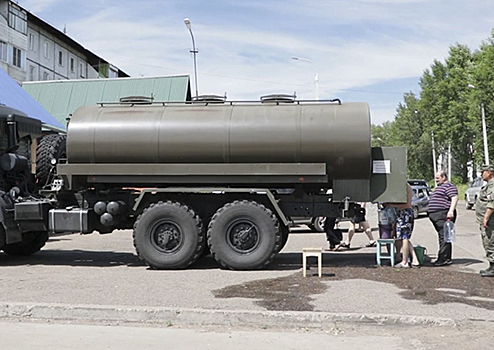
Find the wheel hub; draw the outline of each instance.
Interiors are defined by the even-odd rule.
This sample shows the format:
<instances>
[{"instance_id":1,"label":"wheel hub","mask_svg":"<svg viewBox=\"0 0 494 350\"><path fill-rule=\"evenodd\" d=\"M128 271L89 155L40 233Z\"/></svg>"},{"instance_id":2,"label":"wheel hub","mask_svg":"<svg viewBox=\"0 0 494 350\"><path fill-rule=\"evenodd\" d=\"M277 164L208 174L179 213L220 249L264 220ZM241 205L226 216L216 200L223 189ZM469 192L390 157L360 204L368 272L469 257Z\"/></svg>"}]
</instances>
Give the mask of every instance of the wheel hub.
<instances>
[{"instance_id":1,"label":"wheel hub","mask_svg":"<svg viewBox=\"0 0 494 350\"><path fill-rule=\"evenodd\" d=\"M233 249L237 251L237 252L246 253L253 251L257 246L259 242L259 235L257 227L253 223L249 222L239 222L232 225L229 231L228 238L229 236L229 242Z\"/></svg>"},{"instance_id":2,"label":"wheel hub","mask_svg":"<svg viewBox=\"0 0 494 350\"><path fill-rule=\"evenodd\" d=\"M168 253L175 251L179 248L182 240L182 234L179 228L175 224L171 223L163 223L157 227L153 236L154 244L162 250Z\"/></svg>"}]
</instances>

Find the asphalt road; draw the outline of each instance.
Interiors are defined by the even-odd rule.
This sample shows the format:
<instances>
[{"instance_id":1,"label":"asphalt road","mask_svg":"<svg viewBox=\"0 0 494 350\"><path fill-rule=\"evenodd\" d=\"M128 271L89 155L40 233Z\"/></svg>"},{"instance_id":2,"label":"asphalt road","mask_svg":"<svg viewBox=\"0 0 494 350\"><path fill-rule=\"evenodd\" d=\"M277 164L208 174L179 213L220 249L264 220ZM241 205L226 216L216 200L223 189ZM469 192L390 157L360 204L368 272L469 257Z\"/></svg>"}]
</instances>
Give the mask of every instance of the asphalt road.
<instances>
[{"instance_id":1,"label":"asphalt road","mask_svg":"<svg viewBox=\"0 0 494 350\"><path fill-rule=\"evenodd\" d=\"M160 350L164 349L171 350L224 349L246 350L261 349L280 350L339 349L356 350L364 348L369 350L392 349L400 349L401 337L375 334L359 334L345 335L338 331L324 332L292 331L235 330L226 328L213 330L195 329L160 328L152 327L54 324L0 322L0 336L3 340L1 349L29 350L33 349L42 350L64 349L79 350L118 350L133 349Z\"/></svg>"},{"instance_id":2,"label":"asphalt road","mask_svg":"<svg viewBox=\"0 0 494 350\"><path fill-rule=\"evenodd\" d=\"M187 270L171 271L154 271L147 268L135 255L130 231L120 231L106 235L73 235L52 237L42 251L30 257L14 258L0 253L0 316L11 325L3 329L15 332L15 321L33 320L134 326L151 325L155 327L233 327L231 332L240 332L238 326L258 330L285 329L309 329L315 332L329 332L356 344L360 341L358 334L370 336L377 330L371 326L386 325L386 336L381 340L390 342L389 348L419 348L423 345L431 349L442 342L436 336L447 334L445 338L476 336L479 340L492 339L494 315L491 309L455 302L455 298L465 286L457 285L454 291L444 290L445 295L452 295L451 302L430 304L404 297L403 290L396 285L377 280L339 277L333 267L347 261L351 270L353 257L369 264L368 268L385 275L401 273L404 279L408 275L389 266L378 268L374 266L375 248L363 248L342 252L329 252L324 254L324 278L315 277L315 268L311 269L306 280L301 277L301 251L303 247L326 247L325 235L311 232L304 226L294 229L285 248L265 271L231 271L221 269L211 257L206 257ZM271 281L292 281L288 288L321 284L324 288L317 289L307 300L313 311L307 312L268 311L259 300L264 297L220 297L218 292L234 288L248 289L252 283L266 282L265 289L269 291ZM458 207L457 240L454 245L454 263L448 271L466 272L477 278L478 270L487 267L473 211L466 211L461 202ZM434 260L437 249L436 234L426 216L417 220L412 243L426 246L428 258ZM352 243L353 247L362 247L368 242L364 234L357 233ZM400 331L400 327L416 325L412 333L416 336L409 338ZM377 214L371 209L368 216L372 227L377 228ZM425 267L408 272L419 276L430 267ZM458 344L451 341L449 347L456 350ZM494 299L484 298L483 303L494 303Z\"/></svg>"},{"instance_id":3,"label":"asphalt road","mask_svg":"<svg viewBox=\"0 0 494 350\"><path fill-rule=\"evenodd\" d=\"M257 271L233 271L220 269L211 256L204 258L187 270L165 271L150 270L136 257L132 241L132 231L125 230L106 235L73 235L53 237L39 253L29 257L13 257L0 253L1 280L0 293L3 302L47 303L73 304L203 308L207 309L246 310L264 310L250 300L232 300L215 298L211 291L256 280L279 278L301 273L301 252L303 247L327 247L324 234L310 232L305 227L295 228L285 247L268 269ZM486 266L484 255L473 211L467 211L460 204L457 225L457 240L454 246L455 269L475 273ZM437 236L428 219L424 217L417 220L412 242L426 247L429 258L435 259L437 248ZM369 301L382 292L379 283L351 280L330 282L336 284L341 296L347 288L354 290L356 283L362 294L369 290ZM354 254L371 256L374 263L375 248L364 248L345 252L324 254L324 266L330 270L332 261ZM356 310L347 307L342 311L322 294L317 298L316 303L318 311L339 311L350 312L362 310L359 305ZM356 233L352 246L366 245L366 238L364 234ZM372 211L369 216L372 227L378 226ZM369 306L371 312L380 312L382 308ZM390 307L388 312L395 311Z\"/></svg>"}]
</instances>

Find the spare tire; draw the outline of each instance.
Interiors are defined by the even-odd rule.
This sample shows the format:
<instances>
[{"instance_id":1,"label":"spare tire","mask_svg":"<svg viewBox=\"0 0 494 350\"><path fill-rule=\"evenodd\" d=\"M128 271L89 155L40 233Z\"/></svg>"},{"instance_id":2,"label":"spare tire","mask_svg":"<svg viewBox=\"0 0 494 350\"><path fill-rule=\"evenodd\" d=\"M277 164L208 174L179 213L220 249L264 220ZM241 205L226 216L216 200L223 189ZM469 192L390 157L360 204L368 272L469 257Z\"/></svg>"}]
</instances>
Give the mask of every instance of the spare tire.
<instances>
[{"instance_id":1,"label":"spare tire","mask_svg":"<svg viewBox=\"0 0 494 350\"><path fill-rule=\"evenodd\" d=\"M36 176L38 185L42 187L50 184L54 176L54 164L58 163L60 158L66 158L66 135L52 134L42 137L39 141L36 154Z\"/></svg>"}]
</instances>

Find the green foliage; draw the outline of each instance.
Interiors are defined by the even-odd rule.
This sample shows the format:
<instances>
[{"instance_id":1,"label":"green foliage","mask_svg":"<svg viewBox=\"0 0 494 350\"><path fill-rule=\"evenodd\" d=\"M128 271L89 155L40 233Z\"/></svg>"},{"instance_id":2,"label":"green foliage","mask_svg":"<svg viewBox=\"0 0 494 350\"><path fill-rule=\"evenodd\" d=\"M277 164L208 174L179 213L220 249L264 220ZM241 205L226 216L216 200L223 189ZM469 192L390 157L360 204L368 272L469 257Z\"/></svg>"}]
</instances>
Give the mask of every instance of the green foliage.
<instances>
[{"instance_id":1,"label":"green foliage","mask_svg":"<svg viewBox=\"0 0 494 350\"><path fill-rule=\"evenodd\" d=\"M372 147L378 147L389 146L393 145L392 140L392 134L391 128L392 122L386 122L381 125L371 125L372 141Z\"/></svg>"},{"instance_id":2,"label":"green foliage","mask_svg":"<svg viewBox=\"0 0 494 350\"><path fill-rule=\"evenodd\" d=\"M458 44L451 46L448 57L442 62L436 60L424 71L419 83L421 90L419 97L411 92L405 93L397 109L394 121L385 123L381 126L372 126L373 145L384 146L408 146L408 177L413 178L433 179L432 136L434 134L434 146L437 156L446 152L449 146L451 147L452 161L452 173L457 184L466 183L468 179L468 164L473 165L476 170L484 161L481 122L481 106L484 107L488 135L489 155L494 148L494 113L494 30L488 39L474 53L465 45ZM469 88L469 84L475 85L475 89Z\"/></svg>"},{"instance_id":3,"label":"green foliage","mask_svg":"<svg viewBox=\"0 0 494 350\"><path fill-rule=\"evenodd\" d=\"M458 193L459 199L464 199L465 197L465 193L468 188L468 184L457 183L456 185L458 189Z\"/></svg>"}]
</instances>

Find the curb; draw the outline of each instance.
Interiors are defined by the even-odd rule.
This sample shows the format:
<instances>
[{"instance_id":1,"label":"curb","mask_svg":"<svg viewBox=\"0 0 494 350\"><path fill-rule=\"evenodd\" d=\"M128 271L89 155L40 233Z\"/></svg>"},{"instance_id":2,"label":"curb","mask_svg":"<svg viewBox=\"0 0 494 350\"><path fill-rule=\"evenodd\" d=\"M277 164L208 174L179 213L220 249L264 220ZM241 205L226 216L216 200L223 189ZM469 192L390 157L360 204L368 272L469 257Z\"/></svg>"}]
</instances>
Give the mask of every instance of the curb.
<instances>
[{"instance_id":1,"label":"curb","mask_svg":"<svg viewBox=\"0 0 494 350\"><path fill-rule=\"evenodd\" d=\"M323 329L334 328L335 324L396 325L435 326L442 327L453 327L457 325L453 319L432 317L372 314L335 313L296 311L259 311L237 310L220 310L169 308L137 307L114 307L110 306L46 304L5 303L0 305L0 319L41 320L60 321L97 322L114 322L148 324L153 324L167 326L237 326L257 328L286 328Z\"/></svg>"}]
</instances>

